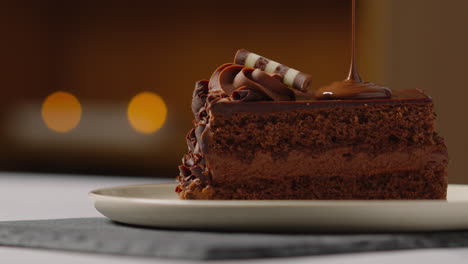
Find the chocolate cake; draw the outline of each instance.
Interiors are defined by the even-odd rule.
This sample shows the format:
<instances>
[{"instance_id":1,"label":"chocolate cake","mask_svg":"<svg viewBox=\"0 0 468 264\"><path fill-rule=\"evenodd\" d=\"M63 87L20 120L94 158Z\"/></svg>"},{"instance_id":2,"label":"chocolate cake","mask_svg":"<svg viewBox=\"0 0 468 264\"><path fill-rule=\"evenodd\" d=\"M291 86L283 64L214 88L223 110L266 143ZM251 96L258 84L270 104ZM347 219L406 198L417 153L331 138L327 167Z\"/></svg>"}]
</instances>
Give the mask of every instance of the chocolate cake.
<instances>
[{"instance_id":1,"label":"chocolate cake","mask_svg":"<svg viewBox=\"0 0 468 264\"><path fill-rule=\"evenodd\" d=\"M193 98L192 109L195 115L195 126L187 135L189 153L184 156L183 163L180 167L179 185L176 190L182 199L445 199L447 186L447 150L443 140L434 130L433 100L418 89L391 92L387 89L360 82L361 92L349 93L355 99L333 100L322 98L318 95L308 100L295 100L295 93L281 82L281 75L267 73L260 69L243 66L243 61L236 61L241 64L226 64L217 69L210 80L197 82ZM301 73L302 83L310 81L308 76ZM322 88L317 94L339 94L324 92ZM381 99L367 98L371 95ZM334 85L326 89L334 89Z\"/></svg>"},{"instance_id":2,"label":"chocolate cake","mask_svg":"<svg viewBox=\"0 0 468 264\"><path fill-rule=\"evenodd\" d=\"M352 31L352 57L348 79L321 88L312 93L306 93L311 84L311 76L245 50L238 50L234 62L220 66L209 79L197 82L193 95L192 109L195 116L194 127L187 135L188 153L183 158L176 191L181 199L327 199L331 200L362 199L446 199L448 154L444 141L434 130L435 118L432 99L419 89L394 91L370 82L363 82L357 70L355 55L355 1L353 0ZM297 94L306 99L297 100Z\"/></svg>"}]
</instances>

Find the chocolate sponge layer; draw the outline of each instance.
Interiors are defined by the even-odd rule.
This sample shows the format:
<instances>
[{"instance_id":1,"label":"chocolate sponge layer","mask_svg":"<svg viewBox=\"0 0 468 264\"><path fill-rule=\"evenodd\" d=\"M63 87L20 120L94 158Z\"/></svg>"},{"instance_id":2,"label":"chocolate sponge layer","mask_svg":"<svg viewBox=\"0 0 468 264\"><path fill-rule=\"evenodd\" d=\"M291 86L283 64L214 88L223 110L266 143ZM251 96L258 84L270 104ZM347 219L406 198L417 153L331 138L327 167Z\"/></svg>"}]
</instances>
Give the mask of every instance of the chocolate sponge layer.
<instances>
[{"instance_id":1,"label":"chocolate sponge layer","mask_svg":"<svg viewBox=\"0 0 468 264\"><path fill-rule=\"evenodd\" d=\"M396 171L377 174L357 174L352 177L330 176L318 175L313 177L306 175L275 180L256 178L249 181L229 182L217 183L213 186L203 187L194 182L186 191L181 194L183 199L210 199L229 200L233 199L244 200L284 200L288 199L297 200L362 200L419 199L446 199L447 182L443 167L436 168L428 166L427 168L411 171Z\"/></svg>"},{"instance_id":2,"label":"chocolate sponge layer","mask_svg":"<svg viewBox=\"0 0 468 264\"><path fill-rule=\"evenodd\" d=\"M304 109L282 112L258 113L234 113L228 116L213 115L209 137L209 148L206 155L213 151L220 151L237 154L248 162L256 151L265 151L280 159L284 158L289 152L297 148L305 148L312 152L318 153L333 148L347 146L365 147L364 151L378 153L409 146L434 144L434 116L432 112L432 104L420 104L400 105L363 105L343 108L327 109L318 108Z\"/></svg>"}]
</instances>

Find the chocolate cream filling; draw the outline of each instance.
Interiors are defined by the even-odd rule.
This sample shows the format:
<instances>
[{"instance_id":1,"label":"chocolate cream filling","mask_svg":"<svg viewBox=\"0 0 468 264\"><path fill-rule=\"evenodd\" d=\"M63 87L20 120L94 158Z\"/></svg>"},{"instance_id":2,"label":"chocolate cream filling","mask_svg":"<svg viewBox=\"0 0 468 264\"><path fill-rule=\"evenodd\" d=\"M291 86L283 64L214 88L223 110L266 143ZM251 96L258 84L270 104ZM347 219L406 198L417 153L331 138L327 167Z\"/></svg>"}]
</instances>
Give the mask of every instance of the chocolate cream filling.
<instances>
[{"instance_id":1,"label":"chocolate cream filling","mask_svg":"<svg viewBox=\"0 0 468 264\"><path fill-rule=\"evenodd\" d=\"M294 150L287 155L286 159L279 162L268 153L258 151L252 160L248 164L234 155L227 154L226 152L221 153L209 153L205 155L206 166L210 168L211 176L214 182L248 182L250 178L258 178L261 174L265 179L274 180L280 178L292 178L305 175L312 176L324 176L329 177L333 176L350 177L355 177L361 175L367 175L389 173L397 171L407 171L424 169L426 165L431 163L442 164L448 164L446 146L442 145L430 145L399 150L391 152L387 152L374 156L365 152L354 152L353 147L344 147L327 150L319 154L312 154L306 150L302 151Z\"/></svg>"}]
</instances>

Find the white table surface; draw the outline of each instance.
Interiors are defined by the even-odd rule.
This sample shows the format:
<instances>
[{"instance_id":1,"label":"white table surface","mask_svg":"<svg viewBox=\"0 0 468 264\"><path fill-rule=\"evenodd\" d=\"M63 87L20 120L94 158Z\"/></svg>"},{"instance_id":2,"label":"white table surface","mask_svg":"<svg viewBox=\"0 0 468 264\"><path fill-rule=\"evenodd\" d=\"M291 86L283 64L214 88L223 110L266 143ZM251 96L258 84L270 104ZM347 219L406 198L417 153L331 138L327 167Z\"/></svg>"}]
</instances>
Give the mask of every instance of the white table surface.
<instances>
[{"instance_id":1,"label":"white table surface","mask_svg":"<svg viewBox=\"0 0 468 264\"><path fill-rule=\"evenodd\" d=\"M157 179L121 177L44 174L34 173L26 174L2 172L0 176L0 221L64 218L87 217L101 217L86 194L91 190L104 187L123 185L162 182ZM395 251L308 257L261 259L238 261L223 261L223 263L286 263L291 264L314 263L324 264L341 263L372 264L377 263L381 264L392 263L423 263L427 264L438 263L468 263L468 249L429 249L423 250ZM38 249L7 247L0 247L0 263L46 263L50 264L77 263L85 263L89 264L98 263L152 263L159 264L166 263L170 264L195 263L200 262L160 259L153 259L69 252Z\"/></svg>"}]
</instances>

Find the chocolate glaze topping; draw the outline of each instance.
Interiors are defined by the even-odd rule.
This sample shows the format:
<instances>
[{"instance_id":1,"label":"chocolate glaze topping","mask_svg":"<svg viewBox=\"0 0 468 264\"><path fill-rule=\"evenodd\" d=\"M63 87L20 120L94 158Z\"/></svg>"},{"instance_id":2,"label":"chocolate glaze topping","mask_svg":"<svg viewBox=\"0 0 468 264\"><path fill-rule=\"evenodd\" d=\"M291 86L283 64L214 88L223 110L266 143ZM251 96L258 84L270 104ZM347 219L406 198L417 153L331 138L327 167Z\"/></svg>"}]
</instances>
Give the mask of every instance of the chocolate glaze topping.
<instances>
[{"instance_id":1,"label":"chocolate glaze topping","mask_svg":"<svg viewBox=\"0 0 468 264\"><path fill-rule=\"evenodd\" d=\"M392 104L396 105L417 104L425 104L432 103L432 98L428 96L420 89L408 89L406 90L398 90L393 93L392 98L386 99L371 99L349 100L312 100L296 101L274 102L270 101L262 102L258 102L254 104L240 101L237 102L233 101L219 102L211 106L210 111L213 115L229 116L240 112L255 113L265 113L289 111L331 108L341 107L342 108L353 108L357 106L368 105L368 106L377 105L387 105Z\"/></svg>"},{"instance_id":2,"label":"chocolate glaze topping","mask_svg":"<svg viewBox=\"0 0 468 264\"><path fill-rule=\"evenodd\" d=\"M316 98L319 100L348 99L356 100L369 99L382 99L391 98L392 94L391 90L370 82L363 82L357 70L355 51L355 39L356 1L354 0L352 2L352 49L350 69L348 77L346 80L335 82L327 86L322 87L316 91Z\"/></svg>"},{"instance_id":3,"label":"chocolate glaze topping","mask_svg":"<svg viewBox=\"0 0 468 264\"><path fill-rule=\"evenodd\" d=\"M346 80L334 82L327 86L323 87L318 90L316 94L316 98L320 100L347 99L357 100L364 99L384 99L389 98L393 95L390 89L389 89L370 82L366 82L358 81L351 79L346 79Z\"/></svg>"}]
</instances>

